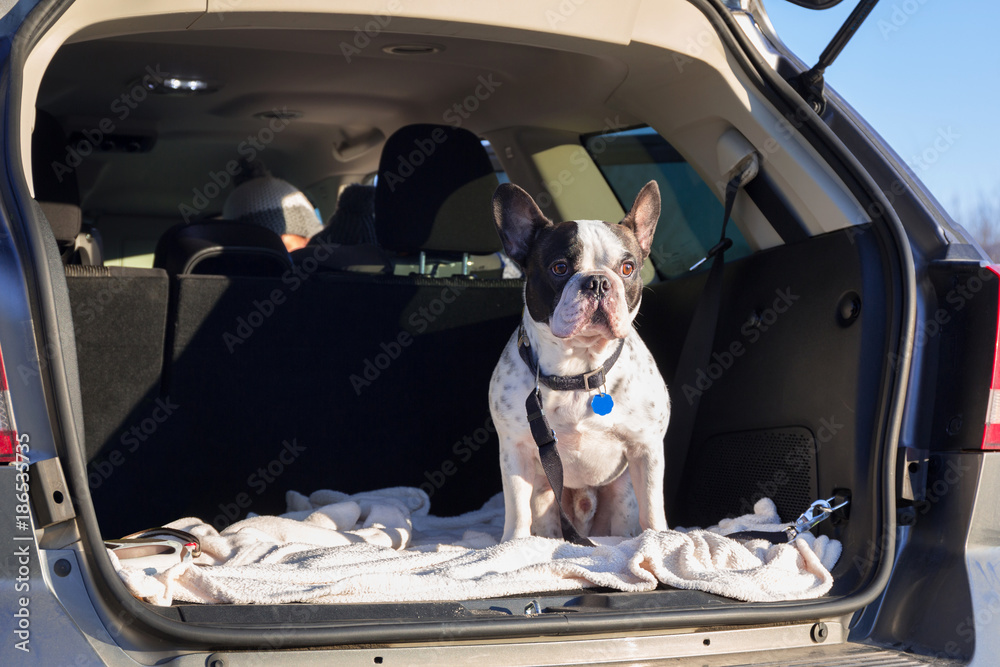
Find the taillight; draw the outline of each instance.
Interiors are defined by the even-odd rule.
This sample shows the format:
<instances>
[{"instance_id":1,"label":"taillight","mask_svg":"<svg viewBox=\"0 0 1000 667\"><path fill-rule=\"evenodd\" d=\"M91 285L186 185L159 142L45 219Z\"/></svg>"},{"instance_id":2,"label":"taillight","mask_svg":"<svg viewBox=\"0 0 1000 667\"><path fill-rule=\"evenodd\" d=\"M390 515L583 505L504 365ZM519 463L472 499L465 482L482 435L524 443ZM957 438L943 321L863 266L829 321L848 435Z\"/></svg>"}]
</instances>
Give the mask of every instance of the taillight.
<instances>
[{"instance_id":1,"label":"taillight","mask_svg":"<svg viewBox=\"0 0 1000 667\"><path fill-rule=\"evenodd\" d=\"M996 339L994 349L992 380L990 389L982 447L985 450L995 450L1000 449L1000 304L998 304ZM989 266L988 269L1000 279L1000 269L996 266Z\"/></svg>"},{"instance_id":2,"label":"taillight","mask_svg":"<svg viewBox=\"0 0 1000 667\"><path fill-rule=\"evenodd\" d=\"M0 349L0 463L9 463L18 460L18 439L11 406L6 374L3 362L2 351Z\"/></svg>"}]
</instances>

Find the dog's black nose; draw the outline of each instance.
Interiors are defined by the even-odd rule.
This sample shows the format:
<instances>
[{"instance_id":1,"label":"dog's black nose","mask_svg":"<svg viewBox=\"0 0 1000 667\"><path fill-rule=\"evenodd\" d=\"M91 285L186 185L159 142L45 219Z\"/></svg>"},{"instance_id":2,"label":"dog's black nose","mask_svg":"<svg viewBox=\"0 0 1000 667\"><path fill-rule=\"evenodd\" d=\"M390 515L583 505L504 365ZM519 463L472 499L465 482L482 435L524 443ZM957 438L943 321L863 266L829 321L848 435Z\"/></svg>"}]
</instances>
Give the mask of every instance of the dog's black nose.
<instances>
[{"instance_id":1,"label":"dog's black nose","mask_svg":"<svg viewBox=\"0 0 1000 667\"><path fill-rule=\"evenodd\" d=\"M610 291L611 287L609 279L603 275L592 275L584 282L584 289L593 294L598 299Z\"/></svg>"}]
</instances>

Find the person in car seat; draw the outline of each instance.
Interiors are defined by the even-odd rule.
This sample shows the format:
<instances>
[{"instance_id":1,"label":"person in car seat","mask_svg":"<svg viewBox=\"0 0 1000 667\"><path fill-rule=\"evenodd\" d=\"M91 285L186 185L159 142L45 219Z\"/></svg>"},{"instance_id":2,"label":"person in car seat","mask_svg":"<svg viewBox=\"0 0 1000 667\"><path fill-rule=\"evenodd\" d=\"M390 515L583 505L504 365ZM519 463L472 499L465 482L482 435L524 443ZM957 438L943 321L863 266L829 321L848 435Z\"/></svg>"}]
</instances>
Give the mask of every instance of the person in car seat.
<instances>
[{"instance_id":1,"label":"person in car seat","mask_svg":"<svg viewBox=\"0 0 1000 667\"><path fill-rule=\"evenodd\" d=\"M374 209L375 187L369 185L353 184L346 187L339 196L336 210L322 230L314 235L309 241L309 245L325 245L329 244L346 245L358 245L363 244L378 245L374 224Z\"/></svg>"},{"instance_id":2,"label":"person in car seat","mask_svg":"<svg viewBox=\"0 0 1000 667\"><path fill-rule=\"evenodd\" d=\"M304 194L289 182L271 175L260 163L244 169L245 180L232 191L224 204L223 218L262 226L278 234L289 252L305 247L311 237L323 228L313 206Z\"/></svg>"}]
</instances>

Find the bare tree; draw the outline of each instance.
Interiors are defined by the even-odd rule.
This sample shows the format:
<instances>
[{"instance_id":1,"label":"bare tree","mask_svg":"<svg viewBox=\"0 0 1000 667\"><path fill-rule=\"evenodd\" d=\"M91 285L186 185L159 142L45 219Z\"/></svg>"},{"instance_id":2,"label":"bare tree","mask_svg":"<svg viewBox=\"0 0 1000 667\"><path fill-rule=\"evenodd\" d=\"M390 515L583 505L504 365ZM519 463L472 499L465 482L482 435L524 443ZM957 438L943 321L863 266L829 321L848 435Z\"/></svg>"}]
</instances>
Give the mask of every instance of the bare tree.
<instances>
[{"instance_id":1,"label":"bare tree","mask_svg":"<svg viewBox=\"0 0 1000 667\"><path fill-rule=\"evenodd\" d=\"M989 255L994 262L1000 262L1000 196L985 194L980 195L978 201L969 206L957 201L951 208L957 221L971 233Z\"/></svg>"}]
</instances>

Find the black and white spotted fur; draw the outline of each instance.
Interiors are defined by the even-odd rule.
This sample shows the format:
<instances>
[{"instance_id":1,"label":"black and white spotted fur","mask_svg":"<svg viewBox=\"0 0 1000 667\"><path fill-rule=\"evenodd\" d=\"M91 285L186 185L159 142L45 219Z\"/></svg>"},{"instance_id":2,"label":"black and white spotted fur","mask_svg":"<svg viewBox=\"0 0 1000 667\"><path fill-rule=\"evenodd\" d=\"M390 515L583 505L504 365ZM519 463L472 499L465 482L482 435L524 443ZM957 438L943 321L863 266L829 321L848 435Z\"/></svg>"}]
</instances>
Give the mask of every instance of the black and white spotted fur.
<instances>
[{"instance_id":1,"label":"black and white spotted fur","mask_svg":"<svg viewBox=\"0 0 1000 667\"><path fill-rule=\"evenodd\" d=\"M526 191L512 184L501 184L493 197L496 226L507 253L525 273L523 326L542 374L572 376L593 370L615 351L619 339L625 338L621 356L607 376L606 390L614 399L614 410L607 416L595 415L589 404L594 392L541 389L544 411L558 439L557 447L564 469L563 507L582 535L633 536L646 529L667 530L663 499L664 454L663 443L671 408L666 387L651 354L632 326L641 301L641 265L648 255L660 209L659 189L654 181L643 187L627 216L619 224L590 220L554 223L546 218ZM517 351L518 331L513 332L492 375L489 397L491 412L498 431L505 506L504 540L534 535L556 537L561 535L558 511L527 424L525 400L536 381Z\"/></svg>"}]
</instances>

